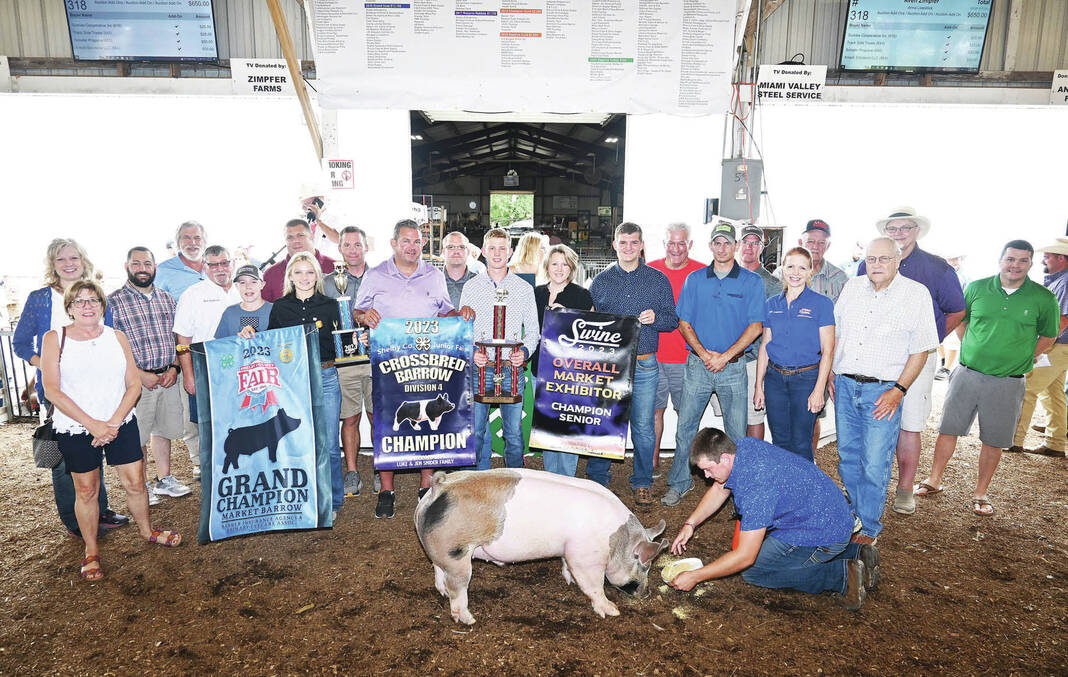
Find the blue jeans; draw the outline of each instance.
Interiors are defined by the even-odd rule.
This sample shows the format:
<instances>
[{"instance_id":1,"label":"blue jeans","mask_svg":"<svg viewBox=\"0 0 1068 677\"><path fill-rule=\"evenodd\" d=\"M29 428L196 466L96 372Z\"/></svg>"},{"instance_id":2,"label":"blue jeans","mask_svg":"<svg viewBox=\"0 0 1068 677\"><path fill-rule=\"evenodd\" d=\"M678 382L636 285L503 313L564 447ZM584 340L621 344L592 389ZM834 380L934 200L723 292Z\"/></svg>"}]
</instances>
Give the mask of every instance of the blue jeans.
<instances>
[{"instance_id":1,"label":"blue jeans","mask_svg":"<svg viewBox=\"0 0 1068 677\"><path fill-rule=\"evenodd\" d=\"M80 532L75 512L75 507L76 492L72 477L67 471L65 461L61 459L59 464L52 471L52 480L55 502L60 520L67 529L77 534ZM99 509L101 513L108 509L108 499L102 471L100 477L100 488L98 494Z\"/></svg>"},{"instance_id":2,"label":"blue jeans","mask_svg":"<svg viewBox=\"0 0 1068 677\"><path fill-rule=\"evenodd\" d=\"M505 443L505 457L507 468L521 468L525 465L523 461L524 449L522 435L522 423L523 401L512 404L500 404L502 431ZM475 436L475 445L478 455L477 470L488 470L491 466L491 453L484 443L488 436L488 422L489 412L492 405L475 401L474 406ZM511 369L506 369L501 392L510 392L511 384ZM486 381L488 390L495 372L494 368L486 367ZM525 378L521 370L518 385L518 392L522 394L525 384Z\"/></svg>"},{"instance_id":3,"label":"blue jeans","mask_svg":"<svg viewBox=\"0 0 1068 677\"><path fill-rule=\"evenodd\" d=\"M630 426L630 434L634 449L634 469L629 481L632 489L651 487L652 479L654 446L655 442L654 420L656 393L659 381L659 365L655 355L636 362L629 416ZM611 478L610 459L592 457L587 461L586 472L588 478L607 487Z\"/></svg>"},{"instance_id":4,"label":"blue jeans","mask_svg":"<svg viewBox=\"0 0 1068 677\"><path fill-rule=\"evenodd\" d=\"M774 444L814 462L812 439L817 414L808 411L808 399L815 387L820 370L814 369L797 374L783 375L769 365L765 376L764 389L767 420Z\"/></svg>"},{"instance_id":5,"label":"blue jeans","mask_svg":"<svg viewBox=\"0 0 1068 677\"><path fill-rule=\"evenodd\" d=\"M331 460L331 489L332 511L340 510L344 500L344 476L343 457L340 442L340 422L341 392L336 368L322 369L323 403L326 421L325 425L328 449L328 453Z\"/></svg>"},{"instance_id":6,"label":"blue jeans","mask_svg":"<svg viewBox=\"0 0 1068 677\"><path fill-rule=\"evenodd\" d=\"M860 383L844 376L838 376L836 380L835 407L839 457L839 474L855 513L862 522L861 533L873 538L878 536L882 529L881 517L884 510L892 464L900 429L901 407L897 408L893 415L883 420L876 420L873 415L877 398L892 386L888 383Z\"/></svg>"},{"instance_id":7,"label":"blue jeans","mask_svg":"<svg viewBox=\"0 0 1068 677\"><path fill-rule=\"evenodd\" d=\"M669 486L682 493L693 485L689 459L690 449L711 395L716 392L722 408L724 431L733 441L746 435L748 408L747 374L744 360L728 363L722 371L715 373L708 371L700 359L692 353L687 358L683 389L683 396L677 426L675 453L668 479Z\"/></svg>"},{"instance_id":8,"label":"blue jeans","mask_svg":"<svg viewBox=\"0 0 1068 677\"><path fill-rule=\"evenodd\" d=\"M764 539L757 558L753 565L741 573L742 579L751 584L769 588L789 588L813 594L829 591L845 594L848 580L848 561L857 557L860 545L848 542L825 546L792 546L769 535Z\"/></svg>"},{"instance_id":9,"label":"blue jeans","mask_svg":"<svg viewBox=\"0 0 1068 677\"><path fill-rule=\"evenodd\" d=\"M545 470L556 474L571 476L575 476L577 469L578 459L578 455L573 453L547 450L542 450L542 457Z\"/></svg>"}]
</instances>

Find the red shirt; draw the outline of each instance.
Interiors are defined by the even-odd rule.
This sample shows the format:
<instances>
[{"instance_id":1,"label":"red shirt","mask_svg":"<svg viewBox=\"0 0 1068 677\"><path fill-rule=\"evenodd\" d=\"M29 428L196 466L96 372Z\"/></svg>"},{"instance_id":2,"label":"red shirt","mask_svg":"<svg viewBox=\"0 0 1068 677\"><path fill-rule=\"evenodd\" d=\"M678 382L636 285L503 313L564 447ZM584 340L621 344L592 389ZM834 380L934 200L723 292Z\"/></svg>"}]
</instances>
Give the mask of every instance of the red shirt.
<instances>
[{"instance_id":1,"label":"red shirt","mask_svg":"<svg viewBox=\"0 0 1068 677\"><path fill-rule=\"evenodd\" d=\"M660 334L659 348L657 352L657 358L659 362L674 364L685 363L689 350L688 346L680 333L677 329L669 333ZM674 270L667 267L665 259L660 259L648 263L649 266L663 273L668 277L676 303L677 303L684 283L689 274L695 271L704 269L707 265L691 259L684 268Z\"/></svg>"},{"instance_id":2,"label":"red shirt","mask_svg":"<svg viewBox=\"0 0 1068 677\"><path fill-rule=\"evenodd\" d=\"M262 299L272 303L283 296L286 267L290 259L288 253L285 259L274 264L266 269L263 274L265 285L262 291ZM319 264L324 276L334 273L334 260L315 249L314 255Z\"/></svg>"}]
</instances>

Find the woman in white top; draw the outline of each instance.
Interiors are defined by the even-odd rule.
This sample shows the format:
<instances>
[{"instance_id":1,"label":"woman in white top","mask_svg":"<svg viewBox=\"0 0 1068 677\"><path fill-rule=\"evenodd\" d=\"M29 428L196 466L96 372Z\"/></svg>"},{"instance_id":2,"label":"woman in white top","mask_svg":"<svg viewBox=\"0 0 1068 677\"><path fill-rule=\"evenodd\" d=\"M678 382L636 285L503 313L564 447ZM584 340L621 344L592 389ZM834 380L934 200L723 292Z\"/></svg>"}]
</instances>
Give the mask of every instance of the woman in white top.
<instances>
[{"instance_id":1,"label":"woman in white top","mask_svg":"<svg viewBox=\"0 0 1068 677\"><path fill-rule=\"evenodd\" d=\"M95 581L103 576L97 541L99 510L97 499L100 483L99 467L103 453L109 464L116 468L127 495L127 502L142 537L150 542L172 547L181 544L181 536L176 532L153 529L149 521L147 489L142 482L143 457L133 409L141 393L141 381L125 334L102 325L107 303L102 290L93 280L78 280L69 287L64 296L64 308L74 323L58 331L52 329L44 337L41 356L42 376L46 397L55 407L53 422L60 451L76 487L75 513L85 546L85 555L81 567L81 578Z\"/></svg>"}]
</instances>

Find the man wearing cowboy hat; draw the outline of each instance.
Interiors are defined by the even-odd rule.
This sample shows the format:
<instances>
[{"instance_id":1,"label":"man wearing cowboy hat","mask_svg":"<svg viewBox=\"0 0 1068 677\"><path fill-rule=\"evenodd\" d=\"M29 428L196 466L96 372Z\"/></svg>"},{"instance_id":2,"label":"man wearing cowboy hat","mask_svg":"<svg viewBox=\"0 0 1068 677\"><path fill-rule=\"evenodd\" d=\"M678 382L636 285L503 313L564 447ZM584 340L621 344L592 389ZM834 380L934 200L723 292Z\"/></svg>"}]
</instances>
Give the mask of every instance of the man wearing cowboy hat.
<instances>
[{"instance_id":1,"label":"man wearing cowboy hat","mask_svg":"<svg viewBox=\"0 0 1068 677\"><path fill-rule=\"evenodd\" d=\"M1068 425L1068 407L1064 388L1068 365L1068 274L1068 238L1060 237L1052 244L1037 250L1043 253L1044 278L1043 285L1056 296L1060 309L1060 334L1047 354L1049 365L1036 367L1027 375L1025 393L1021 411L1010 452L1025 452L1064 458L1068 445L1066 425ZM1045 427L1045 444L1035 449L1023 449L1023 444L1034 410L1036 399L1040 401L1047 414L1048 421Z\"/></svg>"},{"instance_id":2,"label":"man wearing cowboy hat","mask_svg":"<svg viewBox=\"0 0 1068 677\"><path fill-rule=\"evenodd\" d=\"M300 200L301 218L306 219L312 230L315 249L328 256L337 260L341 259L339 248L339 229L327 224L338 220L338 216L331 209L329 214L324 214L326 207L325 191L315 182L304 182L301 187L299 195Z\"/></svg>"},{"instance_id":3,"label":"man wearing cowboy hat","mask_svg":"<svg viewBox=\"0 0 1068 677\"><path fill-rule=\"evenodd\" d=\"M965 309L964 296L954 269L942 258L919 248L916 243L930 232L930 223L928 219L917 214L913 207L900 207L875 223L879 233L894 240L901 249L899 274L925 285L932 300L939 343L961 323ZM899 480L893 507L894 511L903 514L911 514L916 511L913 487L921 450L921 433L925 428L932 406L931 390L939 362L937 350L931 350L926 363L901 403L901 428L896 449L899 473ZM863 261L858 268L858 275L866 274L866 265Z\"/></svg>"},{"instance_id":4,"label":"man wearing cowboy hat","mask_svg":"<svg viewBox=\"0 0 1068 677\"><path fill-rule=\"evenodd\" d=\"M942 365L935 374L935 380L947 380L956 364L960 348L960 338L955 331L949 331L938 350ZM946 261L955 271L962 290L963 291L971 280L963 271L962 267L965 256L959 247L954 247L948 251L944 252Z\"/></svg>"}]
</instances>

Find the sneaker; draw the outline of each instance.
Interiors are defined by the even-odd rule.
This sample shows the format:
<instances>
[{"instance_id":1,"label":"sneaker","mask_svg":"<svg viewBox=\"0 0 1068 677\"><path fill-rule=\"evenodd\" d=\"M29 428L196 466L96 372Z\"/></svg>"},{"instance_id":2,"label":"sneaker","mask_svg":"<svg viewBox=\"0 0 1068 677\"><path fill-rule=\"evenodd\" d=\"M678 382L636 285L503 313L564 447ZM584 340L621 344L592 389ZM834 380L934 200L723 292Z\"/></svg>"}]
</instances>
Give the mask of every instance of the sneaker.
<instances>
[{"instance_id":1,"label":"sneaker","mask_svg":"<svg viewBox=\"0 0 1068 677\"><path fill-rule=\"evenodd\" d=\"M111 509L107 509L99 515L99 528L104 530L111 529L123 526L129 523L129 517L117 513Z\"/></svg>"},{"instance_id":2,"label":"sneaker","mask_svg":"<svg viewBox=\"0 0 1068 677\"><path fill-rule=\"evenodd\" d=\"M360 495L362 487L362 479L359 473L355 471L347 471L344 477L344 487L345 495L349 497L355 497Z\"/></svg>"},{"instance_id":3,"label":"sneaker","mask_svg":"<svg viewBox=\"0 0 1068 677\"><path fill-rule=\"evenodd\" d=\"M650 506L653 502L651 492L649 487L640 487L633 490L634 502L636 506Z\"/></svg>"},{"instance_id":4,"label":"sneaker","mask_svg":"<svg viewBox=\"0 0 1068 677\"><path fill-rule=\"evenodd\" d=\"M378 500L375 512L375 518L393 518L395 513L395 491L381 491L378 495Z\"/></svg>"},{"instance_id":5,"label":"sneaker","mask_svg":"<svg viewBox=\"0 0 1068 677\"><path fill-rule=\"evenodd\" d=\"M863 562L865 566L864 587L869 592L875 589L879 582L880 578L879 555L877 547L873 545L863 545L859 548L858 559Z\"/></svg>"},{"instance_id":6,"label":"sneaker","mask_svg":"<svg viewBox=\"0 0 1068 677\"><path fill-rule=\"evenodd\" d=\"M332 524L336 524L338 520L338 517L340 512L339 510L336 510L332 511Z\"/></svg>"},{"instance_id":7,"label":"sneaker","mask_svg":"<svg viewBox=\"0 0 1068 677\"><path fill-rule=\"evenodd\" d=\"M188 487L182 484L172 475L168 475L160 479L158 478L153 484L154 491L158 494L173 497L182 497L192 492Z\"/></svg>"},{"instance_id":8,"label":"sneaker","mask_svg":"<svg viewBox=\"0 0 1068 677\"><path fill-rule=\"evenodd\" d=\"M858 611L863 605L866 598L867 592L864 584L864 580L866 575L864 562L858 559L848 561L848 572L847 587L845 592L842 596L841 602L846 609L850 611Z\"/></svg>"},{"instance_id":9,"label":"sneaker","mask_svg":"<svg viewBox=\"0 0 1068 677\"><path fill-rule=\"evenodd\" d=\"M373 479L373 494L379 494L381 490L381 478L379 473L375 471Z\"/></svg>"},{"instance_id":10,"label":"sneaker","mask_svg":"<svg viewBox=\"0 0 1068 677\"><path fill-rule=\"evenodd\" d=\"M420 501L430 490L430 487L421 487L418 491L418 497Z\"/></svg>"},{"instance_id":11,"label":"sneaker","mask_svg":"<svg viewBox=\"0 0 1068 677\"><path fill-rule=\"evenodd\" d=\"M683 491L681 492L671 487L661 499L662 504L670 507L678 505L684 496L690 492L693 488L693 482Z\"/></svg>"},{"instance_id":12,"label":"sneaker","mask_svg":"<svg viewBox=\"0 0 1068 677\"><path fill-rule=\"evenodd\" d=\"M201 470L199 465L192 465L192 474L194 481L200 481L201 477Z\"/></svg>"},{"instance_id":13,"label":"sneaker","mask_svg":"<svg viewBox=\"0 0 1068 677\"><path fill-rule=\"evenodd\" d=\"M898 488L895 493L895 497L893 507L894 512L905 515L910 515L914 513L916 509L916 502L913 490L906 488Z\"/></svg>"},{"instance_id":14,"label":"sneaker","mask_svg":"<svg viewBox=\"0 0 1068 677\"><path fill-rule=\"evenodd\" d=\"M148 502L149 506L155 506L159 504L160 500L157 495L153 487L154 482L148 481L150 482L146 482L146 486L148 495Z\"/></svg>"},{"instance_id":15,"label":"sneaker","mask_svg":"<svg viewBox=\"0 0 1068 677\"><path fill-rule=\"evenodd\" d=\"M940 367L936 373L934 377L935 380L943 381L948 379L951 373L950 371L944 367Z\"/></svg>"}]
</instances>

